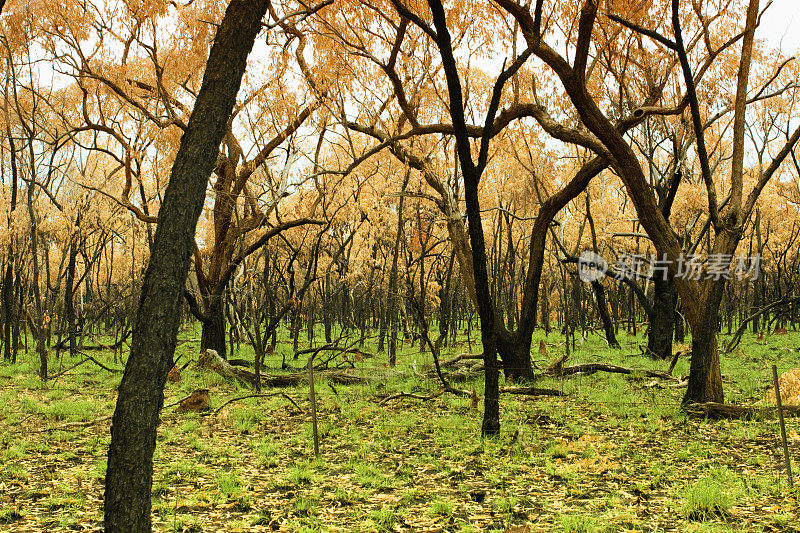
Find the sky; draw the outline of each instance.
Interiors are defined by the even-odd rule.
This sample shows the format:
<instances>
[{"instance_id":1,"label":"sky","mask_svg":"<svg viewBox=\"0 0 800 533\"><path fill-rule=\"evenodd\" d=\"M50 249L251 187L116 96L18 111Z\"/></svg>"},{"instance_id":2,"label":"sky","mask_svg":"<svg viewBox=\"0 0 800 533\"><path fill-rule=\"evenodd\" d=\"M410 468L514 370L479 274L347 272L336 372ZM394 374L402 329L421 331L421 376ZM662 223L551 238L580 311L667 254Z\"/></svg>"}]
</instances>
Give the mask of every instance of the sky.
<instances>
[{"instance_id":1,"label":"sky","mask_svg":"<svg viewBox=\"0 0 800 533\"><path fill-rule=\"evenodd\" d=\"M773 0L772 4L764 14L761 25L757 30L756 37L766 39L773 47L781 50L787 55L800 55L800 0ZM761 3L766 6L766 1Z\"/></svg>"}]
</instances>

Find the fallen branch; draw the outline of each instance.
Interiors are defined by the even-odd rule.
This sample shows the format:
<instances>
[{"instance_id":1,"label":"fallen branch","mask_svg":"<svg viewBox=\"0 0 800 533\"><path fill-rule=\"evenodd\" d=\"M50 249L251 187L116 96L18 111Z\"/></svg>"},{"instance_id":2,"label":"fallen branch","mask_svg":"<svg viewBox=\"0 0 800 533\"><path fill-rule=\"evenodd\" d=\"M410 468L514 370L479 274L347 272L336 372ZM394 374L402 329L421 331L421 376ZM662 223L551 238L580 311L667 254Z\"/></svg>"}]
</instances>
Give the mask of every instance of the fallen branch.
<instances>
[{"instance_id":1,"label":"fallen branch","mask_svg":"<svg viewBox=\"0 0 800 533\"><path fill-rule=\"evenodd\" d=\"M199 357L197 367L210 369L230 380L235 380L246 386L254 387L256 382L256 374L241 367L234 366L218 355L216 351L208 349ZM308 372L298 372L291 374L261 374L261 386L276 387L294 386L305 382L308 378ZM319 372L320 376L339 384L364 384L375 379L356 375L341 371L332 370Z\"/></svg>"},{"instance_id":2,"label":"fallen branch","mask_svg":"<svg viewBox=\"0 0 800 533\"><path fill-rule=\"evenodd\" d=\"M113 417L114 414L88 421L80 422L73 422L67 423L57 426L35 430L23 430L19 433L42 433L66 429L85 427L101 422L109 420Z\"/></svg>"},{"instance_id":3,"label":"fallen branch","mask_svg":"<svg viewBox=\"0 0 800 533\"><path fill-rule=\"evenodd\" d=\"M384 405L390 401L395 399L406 398L411 398L418 399L424 401L428 401L440 397L447 391L441 390L436 393L428 396L424 396L416 394L403 392L385 397L379 403L379 405Z\"/></svg>"},{"instance_id":4,"label":"fallen branch","mask_svg":"<svg viewBox=\"0 0 800 533\"><path fill-rule=\"evenodd\" d=\"M485 368L483 363L479 362L472 365L457 366L452 372L443 372L442 374L448 381L459 382L463 382L475 377L483 374ZM438 380L439 378L435 371L436 370L430 370L422 374L417 374L428 379Z\"/></svg>"},{"instance_id":5,"label":"fallen branch","mask_svg":"<svg viewBox=\"0 0 800 533\"><path fill-rule=\"evenodd\" d=\"M641 387L644 388L665 388L663 387L672 388L680 388L688 386L688 379L682 380L677 381L673 383L665 384L657 379L656 379Z\"/></svg>"},{"instance_id":6,"label":"fallen branch","mask_svg":"<svg viewBox=\"0 0 800 533\"><path fill-rule=\"evenodd\" d=\"M254 387L256 382L256 374L240 367L231 365L228 361L224 359L213 349L207 349L202 353L198 359L197 366L200 368L207 368L216 372L227 379L238 381L244 385Z\"/></svg>"},{"instance_id":7,"label":"fallen branch","mask_svg":"<svg viewBox=\"0 0 800 533\"><path fill-rule=\"evenodd\" d=\"M578 374L592 374L600 371L612 373L629 374L639 373L649 377L653 377L673 381L678 381L678 379L667 372L656 370L630 368L604 363L586 363L564 367L562 365L566 357L562 357L552 363L545 372L545 374L557 377L563 377Z\"/></svg>"},{"instance_id":8,"label":"fallen branch","mask_svg":"<svg viewBox=\"0 0 800 533\"><path fill-rule=\"evenodd\" d=\"M62 376L81 365L89 361L89 360L87 357L78 363L73 365L59 373L48 377L49 380L55 380Z\"/></svg>"},{"instance_id":9,"label":"fallen branch","mask_svg":"<svg viewBox=\"0 0 800 533\"><path fill-rule=\"evenodd\" d=\"M113 418L113 414L88 421L66 423L61 425L35 430L26 430L20 432L29 433L42 433L66 429L86 427L102 422L110 420ZM182 401L187 399L192 395L190 395L175 402L167 405L162 408L162 410L178 405Z\"/></svg>"},{"instance_id":10,"label":"fallen branch","mask_svg":"<svg viewBox=\"0 0 800 533\"><path fill-rule=\"evenodd\" d=\"M483 353L478 354L462 353L457 356L452 358L445 361L440 364L441 367L446 367L451 366L460 361L465 360L478 360L483 361Z\"/></svg>"},{"instance_id":11,"label":"fallen branch","mask_svg":"<svg viewBox=\"0 0 800 533\"><path fill-rule=\"evenodd\" d=\"M87 362L91 361L106 370L113 373L118 373L122 371L120 370L110 368L104 365L89 355L82 352L77 352L84 356L84 359L78 363L62 371L57 374L47 377L49 381L55 380L59 378L77 367L82 365Z\"/></svg>"},{"instance_id":12,"label":"fallen branch","mask_svg":"<svg viewBox=\"0 0 800 533\"><path fill-rule=\"evenodd\" d=\"M564 396L563 392L553 389L526 387L501 387L499 391L502 394L526 395L535 396L539 395L548 396Z\"/></svg>"},{"instance_id":13,"label":"fallen branch","mask_svg":"<svg viewBox=\"0 0 800 533\"><path fill-rule=\"evenodd\" d=\"M563 364L567 359L569 355L565 354L560 357L556 359L545 369L544 374L561 375Z\"/></svg>"},{"instance_id":14,"label":"fallen branch","mask_svg":"<svg viewBox=\"0 0 800 533\"><path fill-rule=\"evenodd\" d=\"M103 369L110 372L115 373L119 373L123 371L120 369L116 369L108 367L98 361L90 355L80 351L76 352L83 356L87 359L90 360Z\"/></svg>"}]
</instances>

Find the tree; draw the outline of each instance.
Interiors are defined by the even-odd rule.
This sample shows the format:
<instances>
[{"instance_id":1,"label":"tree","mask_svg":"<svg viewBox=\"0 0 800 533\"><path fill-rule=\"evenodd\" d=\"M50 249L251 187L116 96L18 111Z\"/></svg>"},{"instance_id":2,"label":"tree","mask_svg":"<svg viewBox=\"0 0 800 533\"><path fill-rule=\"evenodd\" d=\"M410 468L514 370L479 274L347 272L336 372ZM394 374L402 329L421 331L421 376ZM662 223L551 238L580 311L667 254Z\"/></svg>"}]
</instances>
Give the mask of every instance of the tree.
<instances>
[{"instance_id":1,"label":"tree","mask_svg":"<svg viewBox=\"0 0 800 533\"><path fill-rule=\"evenodd\" d=\"M261 21L268 8L268 0L232 0L228 6L210 50L201 88L178 150L161 209L135 321L131 351L120 386L112 424L112 435L109 449L104 508L105 516L104 525L107 532L151 532L151 496L154 452L158 419L163 402L163 390L167 374L172 366L184 286L194 243L195 229L205 197L207 183L236 98L247 63L247 57L261 28Z\"/></svg>"},{"instance_id":2,"label":"tree","mask_svg":"<svg viewBox=\"0 0 800 533\"><path fill-rule=\"evenodd\" d=\"M723 394L716 336L718 310L726 280L710 278L700 280L675 277L683 248L651 193L641 165L629 143L613 125L612 119L604 112L589 88L586 67L598 12L598 3L593 0L584 1L578 20L575 56L572 65L544 41L542 25L543 0L536 1L533 16L528 8L510 0L496 0L519 24L526 41L535 55L555 73L584 125L600 141L592 149L605 154L624 183L642 225L652 240L657 253L669 261L669 274L673 276L683 304L684 313L692 329L692 355L689 385L683 403L723 401ZM671 0L673 41L654 31L617 16L612 17L625 26L654 39L659 45L673 52L679 59L691 115L702 179L706 186L710 222L715 234L714 243L708 254L723 258L721 268L727 268L761 192L800 138L800 127L790 134L768 166L760 172L748 197L743 199L744 140L752 50L758 18L758 0L749 0L744 29L731 40L742 40L742 50L739 56L734 99L729 199L724 207L717 201L717 188L709 165L704 130L696 87L698 82L692 70L683 40L679 0ZM702 31L707 38L711 21L698 11ZM708 40L707 58L713 60L720 52ZM653 114L670 114L669 108L663 108Z\"/></svg>"}]
</instances>

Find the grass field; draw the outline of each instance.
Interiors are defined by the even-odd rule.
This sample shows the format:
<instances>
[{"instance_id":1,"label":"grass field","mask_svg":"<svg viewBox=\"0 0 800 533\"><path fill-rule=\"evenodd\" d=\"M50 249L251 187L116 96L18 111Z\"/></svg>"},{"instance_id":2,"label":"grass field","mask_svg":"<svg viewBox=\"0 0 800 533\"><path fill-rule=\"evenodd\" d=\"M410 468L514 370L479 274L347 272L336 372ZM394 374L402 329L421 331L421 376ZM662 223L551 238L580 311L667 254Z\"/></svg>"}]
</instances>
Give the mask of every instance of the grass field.
<instances>
[{"instance_id":1,"label":"grass field","mask_svg":"<svg viewBox=\"0 0 800 533\"><path fill-rule=\"evenodd\" d=\"M469 398L444 395L427 402L405 398L379 405L381 397L398 392L436 392L437 382L423 379L413 372L431 361L429 355L405 344L397 366L407 375L364 385L341 386L316 381L322 455L314 458L307 386L283 389L302 409L280 396L237 400L215 414L177 413L175 407L164 410L159 431L153 491L153 518L156 531L502 531L525 524L533 531L800 531L799 491L788 491L776 420L708 422L686 418L678 407L684 389L650 386L654 379L636 375L603 374L539 380L537 386L562 389L564 397L502 397L502 434L485 442L480 438L481 406L474 408ZM101 531L103 485L110 421L83 426L66 425L111 415L120 377L88 362L43 387L37 376L33 352L14 365L0 365L0 531ZM769 387L773 362L783 371L800 365L800 333L757 340L747 336L736 352L721 356L727 402L761 404ZM666 369L666 363L635 356L642 338L625 337L622 350L609 350L602 339L592 335L572 356L571 363L601 361L639 368ZM249 391L190 365L178 383L167 383L166 405L201 387L210 389L213 409ZM795 477L800 479L800 426L795 418L787 420ZM385 354L357 362L355 372L372 377L385 370ZM564 352L563 338L549 336L547 360ZM197 358L197 342L179 344L182 362ZM283 341L266 365L275 367L292 345ZM482 395L483 381L475 379L457 385ZM111 353L92 352L105 365L116 368ZM447 348L447 356L467 351L466 343ZM680 359L675 374L687 374L688 361ZM243 345L237 357L252 357L251 349ZM63 358L62 369L81 361ZM51 372L58 372L59 362L51 360ZM184 331L183 337L197 337L195 331ZM362 350L374 353L375 347L368 344Z\"/></svg>"}]
</instances>

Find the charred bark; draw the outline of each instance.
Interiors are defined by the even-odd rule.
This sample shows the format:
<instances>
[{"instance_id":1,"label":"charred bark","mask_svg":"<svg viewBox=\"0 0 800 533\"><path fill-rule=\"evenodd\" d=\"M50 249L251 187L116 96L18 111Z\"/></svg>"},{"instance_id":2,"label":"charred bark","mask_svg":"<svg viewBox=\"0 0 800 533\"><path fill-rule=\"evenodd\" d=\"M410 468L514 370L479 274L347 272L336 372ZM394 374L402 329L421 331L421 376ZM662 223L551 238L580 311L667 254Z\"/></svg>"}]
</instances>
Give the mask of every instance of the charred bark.
<instances>
[{"instance_id":1,"label":"charred bark","mask_svg":"<svg viewBox=\"0 0 800 533\"><path fill-rule=\"evenodd\" d=\"M677 291L673 283L669 280L665 280L657 276L654 282L654 297L652 307L652 311L649 316L649 333L647 350L651 356L663 359L667 359L672 356L673 336L675 329L677 297Z\"/></svg>"},{"instance_id":2,"label":"charred bark","mask_svg":"<svg viewBox=\"0 0 800 533\"><path fill-rule=\"evenodd\" d=\"M240 86L247 59L269 3L265 0L231 0L211 48L201 88L177 153L160 211L149 264L144 279L134 329L131 351L120 386L112 424L105 488L104 527L107 533L147 533L151 531L151 495L156 431L167 373L172 368L183 295L197 222L204 202L208 180Z\"/></svg>"},{"instance_id":3,"label":"charred bark","mask_svg":"<svg viewBox=\"0 0 800 533\"><path fill-rule=\"evenodd\" d=\"M690 365L689 384L682 402L683 405L698 403L712 402L723 403L724 399L717 340L718 320L718 308L724 288L724 281L718 281L709 288L709 296L702 309L697 310L696 320L691 324L692 340L692 352Z\"/></svg>"},{"instance_id":4,"label":"charred bark","mask_svg":"<svg viewBox=\"0 0 800 533\"><path fill-rule=\"evenodd\" d=\"M226 319L221 305L211 305L206 319L202 322L201 345L201 350L212 349L216 351L224 360L227 356L226 341Z\"/></svg>"}]
</instances>

